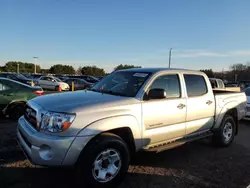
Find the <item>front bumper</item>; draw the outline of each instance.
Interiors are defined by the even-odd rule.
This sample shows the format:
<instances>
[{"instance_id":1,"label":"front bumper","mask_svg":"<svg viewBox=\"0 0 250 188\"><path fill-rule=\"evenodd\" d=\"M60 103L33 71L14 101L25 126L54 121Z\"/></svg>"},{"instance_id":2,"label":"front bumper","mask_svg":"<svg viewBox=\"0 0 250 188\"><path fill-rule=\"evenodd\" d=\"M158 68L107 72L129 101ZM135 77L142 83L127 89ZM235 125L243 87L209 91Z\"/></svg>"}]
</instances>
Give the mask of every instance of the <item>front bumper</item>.
<instances>
[{"instance_id":1,"label":"front bumper","mask_svg":"<svg viewBox=\"0 0 250 188\"><path fill-rule=\"evenodd\" d=\"M18 141L24 152L29 160L33 163L38 165L49 166L70 166L74 165L84 147L91 138L92 137L73 137L57 136L49 135L39 132L29 125L23 116L18 120L17 135Z\"/></svg>"},{"instance_id":2,"label":"front bumper","mask_svg":"<svg viewBox=\"0 0 250 188\"><path fill-rule=\"evenodd\" d=\"M71 88L67 85L60 85L60 86L63 91L67 91Z\"/></svg>"}]
</instances>

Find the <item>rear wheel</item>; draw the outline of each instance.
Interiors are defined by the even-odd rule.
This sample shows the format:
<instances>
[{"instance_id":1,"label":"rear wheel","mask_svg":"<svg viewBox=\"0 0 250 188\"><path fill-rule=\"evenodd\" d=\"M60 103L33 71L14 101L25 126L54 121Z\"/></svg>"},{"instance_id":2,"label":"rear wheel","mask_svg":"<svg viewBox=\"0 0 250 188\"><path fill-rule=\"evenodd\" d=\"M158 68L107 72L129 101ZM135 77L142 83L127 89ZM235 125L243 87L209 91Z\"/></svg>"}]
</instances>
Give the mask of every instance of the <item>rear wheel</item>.
<instances>
[{"instance_id":1,"label":"rear wheel","mask_svg":"<svg viewBox=\"0 0 250 188\"><path fill-rule=\"evenodd\" d=\"M81 178L83 178L85 183L94 187L109 188L117 186L122 180L127 171L129 164L130 158L129 151L127 145L119 136L112 134L102 134L88 144L79 158L78 166L77 166L80 172Z\"/></svg>"},{"instance_id":2,"label":"rear wheel","mask_svg":"<svg viewBox=\"0 0 250 188\"><path fill-rule=\"evenodd\" d=\"M235 134L236 126L236 124L234 118L230 115L225 115L225 117L223 119L220 127L219 130L215 131L214 133L213 140L216 145L223 146L227 146L231 144L233 142Z\"/></svg>"}]
</instances>

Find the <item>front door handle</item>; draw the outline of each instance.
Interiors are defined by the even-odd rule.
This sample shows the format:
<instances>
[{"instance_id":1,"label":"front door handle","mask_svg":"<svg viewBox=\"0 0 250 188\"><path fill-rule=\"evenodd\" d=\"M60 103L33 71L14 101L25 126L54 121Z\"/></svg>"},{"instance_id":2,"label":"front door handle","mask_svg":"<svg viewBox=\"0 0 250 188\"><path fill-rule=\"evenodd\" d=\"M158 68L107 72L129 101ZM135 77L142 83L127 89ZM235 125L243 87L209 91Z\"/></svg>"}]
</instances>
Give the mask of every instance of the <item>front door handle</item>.
<instances>
[{"instance_id":1,"label":"front door handle","mask_svg":"<svg viewBox=\"0 0 250 188\"><path fill-rule=\"evenodd\" d=\"M211 105L213 102L210 100L209 99L206 103L207 105Z\"/></svg>"},{"instance_id":2,"label":"front door handle","mask_svg":"<svg viewBox=\"0 0 250 188\"><path fill-rule=\"evenodd\" d=\"M178 105L177 108L182 109L186 106L187 105L185 105L181 103L181 104Z\"/></svg>"}]
</instances>

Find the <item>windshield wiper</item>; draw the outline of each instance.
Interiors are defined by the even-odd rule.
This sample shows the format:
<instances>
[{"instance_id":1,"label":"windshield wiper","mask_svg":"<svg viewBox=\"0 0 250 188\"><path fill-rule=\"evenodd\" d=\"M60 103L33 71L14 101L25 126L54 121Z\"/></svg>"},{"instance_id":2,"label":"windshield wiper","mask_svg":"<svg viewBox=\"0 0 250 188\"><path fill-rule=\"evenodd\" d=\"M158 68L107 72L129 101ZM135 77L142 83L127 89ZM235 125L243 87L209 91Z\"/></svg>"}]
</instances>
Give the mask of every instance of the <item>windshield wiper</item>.
<instances>
[{"instance_id":1,"label":"windshield wiper","mask_svg":"<svg viewBox=\"0 0 250 188\"><path fill-rule=\"evenodd\" d=\"M113 95L122 96L123 96L127 97L128 96L122 93L116 92L115 92L111 90L106 90L108 91L103 90L100 92Z\"/></svg>"},{"instance_id":2,"label":"windshield wiper","mask_svg":"<svg viewBox=\"0 0 250 188\"><path fill-rule=\"evenodd\" d=\"M112 91L113 90L103 90L93 89L93 88L88 90L92 91L97 92L104 94L102 93L108 94L120 96L122 96L129 97L125 94L121 93Z\"/></svg>"},{"instance_id":3,"label":"windshield wiper","mask_svg":"<svg viewBox=\"0 0 250 188\"><path fill-rule=\"evenodd\" d=\"M95 89L91 88L93 89L88 89L88 90L96 92L101 92L102 94L102 91L100 90Z\"/></svg>"}]
</instances>

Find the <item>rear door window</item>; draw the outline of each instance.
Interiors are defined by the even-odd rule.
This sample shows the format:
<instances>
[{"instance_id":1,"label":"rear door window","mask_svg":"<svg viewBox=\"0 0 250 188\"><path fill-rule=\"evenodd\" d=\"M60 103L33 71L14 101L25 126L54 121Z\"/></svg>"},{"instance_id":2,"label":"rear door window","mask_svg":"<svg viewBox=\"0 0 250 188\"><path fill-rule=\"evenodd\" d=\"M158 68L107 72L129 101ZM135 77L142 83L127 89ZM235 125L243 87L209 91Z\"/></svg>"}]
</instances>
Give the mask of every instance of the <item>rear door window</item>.
<instances>
[{"instance_id":1,"label":"rear door window","mask_svg":"<svg viewBox=\"0 0 250 188\"><path fill-rule=\"evenodd\" d=\"M187 92L188 97L192 97L201 96L207 93L208 91L206 83L204 77L200 75L185 74L184 76Z\"/></svg>"}]
</instances>

